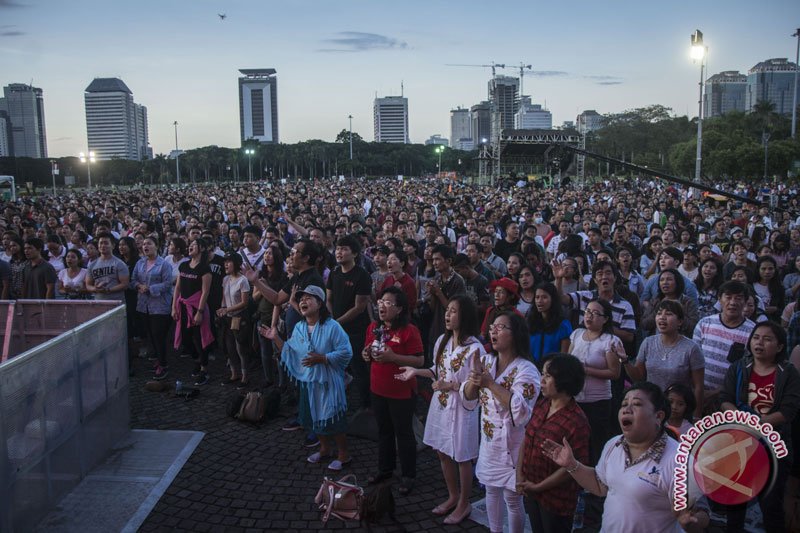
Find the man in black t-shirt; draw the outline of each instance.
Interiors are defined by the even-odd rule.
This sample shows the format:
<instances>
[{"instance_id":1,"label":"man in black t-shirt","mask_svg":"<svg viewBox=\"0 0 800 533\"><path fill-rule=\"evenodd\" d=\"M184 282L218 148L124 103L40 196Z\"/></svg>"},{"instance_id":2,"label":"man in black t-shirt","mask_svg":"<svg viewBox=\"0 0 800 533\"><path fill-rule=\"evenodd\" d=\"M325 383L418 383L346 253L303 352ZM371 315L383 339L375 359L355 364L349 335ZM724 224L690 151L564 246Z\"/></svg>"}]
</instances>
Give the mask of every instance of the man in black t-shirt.
<instances>
[{"instance_id":1,"label":"man in black t-shirt","mask_svg":"<svg viewBox=\"0 0 800 533\"><path fill-rule=\"evenodd\" d=\"M327 305L333 317L347 333L354 353L359 353L364 347L366 332L369 322L368 307L371 294L371 278L364 268L355 264L360 250L359 240L354 235L347 235L337 240L335 254L338 265L330 274L327 285ZM355 378L362 409L370 406L369 368L362 358L354 357L351 361L351 368Z\"/></svg>"}]
</instances>

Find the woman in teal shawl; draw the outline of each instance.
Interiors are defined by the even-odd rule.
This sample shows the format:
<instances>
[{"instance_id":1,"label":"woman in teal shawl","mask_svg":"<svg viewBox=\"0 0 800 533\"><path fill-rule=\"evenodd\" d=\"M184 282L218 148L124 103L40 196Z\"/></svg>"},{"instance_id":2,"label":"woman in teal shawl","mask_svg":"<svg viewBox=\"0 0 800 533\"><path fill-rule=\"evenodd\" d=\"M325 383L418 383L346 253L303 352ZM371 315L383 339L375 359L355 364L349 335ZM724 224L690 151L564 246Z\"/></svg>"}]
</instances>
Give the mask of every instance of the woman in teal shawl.
<instances>
[{"instance_id":1,"label":"woman in teal shawl","mask_svg":"<svg viewBox=\"0 0 800 533\"><path fill-rule=\"evenodd\" d=\"M351 461L346 442L346 419L345 370L353 354L348 337L341 326L330 316L325 304L325 293L323 289L314 285L310 285L296 293L299 309L305 320L297 323L288 341L284 342L276 333L274 328L261 328L261 334L267 338L273 340L281 351L281 363L289 375L298 385L300 391L299 420L307 431L312 431L318 435L321 443L320 450L308 457L308 462L317 463L332 456L333 440L339 452L337 458L328 465L329 470L340 470Z\"/></svg>"}]
</instances>

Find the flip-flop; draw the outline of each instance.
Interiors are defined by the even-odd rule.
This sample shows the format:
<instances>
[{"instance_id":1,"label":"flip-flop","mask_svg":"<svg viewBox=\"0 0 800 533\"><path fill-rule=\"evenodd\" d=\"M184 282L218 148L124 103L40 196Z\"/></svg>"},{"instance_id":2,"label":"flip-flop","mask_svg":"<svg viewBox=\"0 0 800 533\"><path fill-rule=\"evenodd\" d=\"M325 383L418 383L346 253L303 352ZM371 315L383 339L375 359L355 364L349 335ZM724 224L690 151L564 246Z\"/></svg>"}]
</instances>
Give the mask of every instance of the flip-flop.
<instances>
[{"instance_id":1,"label":"flip-flop","mask_svg":"<svg viewBox=\"0 0 800 533\"><path fill-rule=\"evenodd\" d=\"M312 464L316 464L320 462L322 459L326 459L331 457L329 454L323 455L319 452L315 452L307 458L307 462Z\"/></svg>"},{"instance_id":2,"label":"flip-flop","mask_svg":"<svg viewBox=\"0 0 800 533\"><path fill-rule=\"evenodd\" d=\"M331 462L327 467L330 470L335 471L339 471L343 469L343 467L351 463L352 461L352 457L347 459L347 460L343 462L337 459Z\"/></svg>"}]
</instances>

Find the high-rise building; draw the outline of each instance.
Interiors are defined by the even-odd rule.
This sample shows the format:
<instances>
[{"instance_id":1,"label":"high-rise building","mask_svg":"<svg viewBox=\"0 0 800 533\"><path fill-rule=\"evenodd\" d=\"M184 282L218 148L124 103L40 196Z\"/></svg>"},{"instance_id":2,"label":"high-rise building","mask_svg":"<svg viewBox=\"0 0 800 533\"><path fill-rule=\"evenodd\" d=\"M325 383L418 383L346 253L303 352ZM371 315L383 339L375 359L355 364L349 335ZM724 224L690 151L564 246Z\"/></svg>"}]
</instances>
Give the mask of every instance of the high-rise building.
<instances>
[{"instance_id":1,"label":"high-rise building","mask_svg":"<svg viewBox=\"0 0 800 533\"><path fill-rule=\"evenodd\" d=\"M425 145L433 145L437 146L441 145L444 146L448 146L449 142L447 138L443 137L439 134L434 134L425 141Z\"/></svg>"},{"instance_id":2,"label":"high-rise building","mask_svg":"<svg viewBox=\"0 0 800 533\"><path fill-rule=\"evenodd\" d=\"M484 101L470 107L471 130L472 136L475 146L489 142L491 134L491 105L488 101Z\"/></svg>"},{"instance_id":3,"label":"high-rise building","mask_svg":"<svg viewBox=\"0 0 800 533\"><path fill-rule=\"evenodd\" d=\"M771 102L775 106L774 112L779 114L792 115L793 94L798 88L794 86L794 76L796 65L785 58L772 58L757 64L748 71L747 80L747 89L745 111L752 111L756 104L761 101Z\"/></svg>"},{"instance_id":4,"label":"high-rise building","mask_svg":"<svg viewBox=\"0 0 800 533\"><path fill-rule=\"evenodd\" d=\"M239 78L240 134L242 143L248 140L256 140L261 143L279 143L278 126L277 85L276 70L272 68L262 68L260 69L240 69L239 72L244 75Z\"/></svg>"},{"instance_id":5,"label":"high-rise building","mask_svg":"<svg viewBox=\"0 0 800 533\"><path fill-rule=\"evenodd\" d=\"M745 104L747 92L747 77L737 71L724 71L707 78L703 106L703 117L708 118L720 116L732 111L745 111Z\"/></svg>"},{"instance_id":6,"label":"high-rise building","mask_svg":"<svg viewBox=\"0 0 800 533\"><path fill-rule=\"evenodd\" d=\"M10 149L9 138L10 138L9 131L9 126L10 122L8 121L7 116L4 111L0 111L0 157L10 157L12 154Z\"/></svg>"},{"instance_id":7,"label":"high-rise building","mask_svg":"<svg viewBox=\"0 0 800 533\"><path fill-rule=\"evenodd\" d=\"M6 131L8 152L18 157L46 158L47 152L46 133L42 89L25 84L14 83L4 87L4 98L0 99L0 109L4 114L7 122Z\"/></svg>"},{"instance_id":8,"label":"high-rise building","mask_svg":"<svg viewBox=\"0 0 800 533\"><path fill-rule=\"evenodd\" d=\"M545 109L539 104L532 104L530 96L522 96L520 102L519 108L514 117L514 129L552 129L552 115L549 110Z\"/></svg>"},{"instance_id":9,"label":"high-rise building","mask_svg":"<svg viewBox=\"0 0 800 533\"><path fill-rule=\"evenodd\" d=\"M147 108L133 102L133 94L124 82L118 78L95 78L85 90L84 94L88 143L88 149L94 153L97 159L104 160L115 158L134 160L146 159L150 150L147 126Z\"/></svg>"},{"instance_id":10,"label":"high-rise building","mask_svg":"<svg viewBox=\"0 0 800 533\"><path fill-rule=\"evenodd\" d=\"M472 150L474 146L474 142L471 131L471 123L470 110L459 107L450 111L451 127L450 147L462 150Z\"/></svg>"},{"instance_id":11,"label":"high-rise building","mask_svg":"<svg viewBox=\"0 0 800 533\"><path fill-rule=\"evenodd\" d=\"M502 130L514 128L514 116L518 110L519 102L519 78L501 75L493 77L488 83L488 89L489 101L494 105L494 110L499 116L493 117L492 126L492 137L495 138Z\"/></svg>"},{"instance_id":12,"label":"high-rise building","mask_svg":"<svg viewBox=\"0 0 800 533\"><path fill-rule=\"evenodd\" d=\"M403 96L389 96L381 98L374 99L374 138L375 142L409 143L408 108L408 99Z\"/></svg>"},{"instance_id":13,"label":"high-rise building","mask_svg":"<svg viewBox=\"0 0 800 533\"><path fill-rule=\"evenodd\" d=\"M576 119L577 129L580 134L585 134L600 129L603 125L603 117L596 110L586 110L579 114Z\"/></svg>"}]
</instances>

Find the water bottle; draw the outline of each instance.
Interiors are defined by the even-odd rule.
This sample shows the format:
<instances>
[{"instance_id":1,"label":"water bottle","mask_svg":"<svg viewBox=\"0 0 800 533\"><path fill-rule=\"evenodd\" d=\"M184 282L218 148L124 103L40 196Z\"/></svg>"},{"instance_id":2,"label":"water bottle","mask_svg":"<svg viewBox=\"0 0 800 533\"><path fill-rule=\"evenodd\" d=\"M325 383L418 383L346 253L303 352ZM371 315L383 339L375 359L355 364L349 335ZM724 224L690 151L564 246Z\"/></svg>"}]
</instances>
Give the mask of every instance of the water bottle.
<instances>
[{"instance_id":1,"label":"water bottle","mask_svg":"<svg viewBox=\"0 0 800 533\"><path fill-rule=\"evenodd\" d=\"M575 512L573 520L572 531L578 531L582 529L584 524L585 498L585 491L581 490L578 495L577 503Z\"/></svg>"},{"instance_id":2,"label":"water bottle","mask_svg":"<svg viewBox=\"0 0 800 533\"><path fill-rule=\"evenodd\" d=\"M176 393L178 393L182 391L183 385L182 381L178 380L175 383L175 389Z\"/></svg>"}]
</instances>

